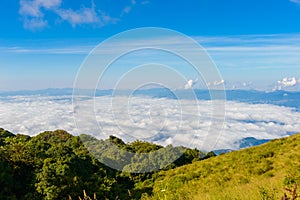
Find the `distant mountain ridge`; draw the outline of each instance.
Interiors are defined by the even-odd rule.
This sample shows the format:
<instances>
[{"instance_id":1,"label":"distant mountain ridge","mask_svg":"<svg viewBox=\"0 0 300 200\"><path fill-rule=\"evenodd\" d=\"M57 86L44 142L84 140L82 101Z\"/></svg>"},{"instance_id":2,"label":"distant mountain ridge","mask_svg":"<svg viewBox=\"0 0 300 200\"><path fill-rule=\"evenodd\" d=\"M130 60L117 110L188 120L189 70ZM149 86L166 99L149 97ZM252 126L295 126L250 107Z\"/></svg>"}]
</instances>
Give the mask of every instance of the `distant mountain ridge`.
<instances>
[{"instance_id":1,"label":"distant mountain ridge","mask_svg":"<svg viewBox=\"0 0 300 200\"><path fill-rule=\"evenodd\" d=\"M286 91L282 90L278 90L271 92L260 91L252 90L225 90L226 100L231 101L235 101L248 103L255 104L270 104L289 107L296 108L298 111L300 108L300 91L295 92ZM84 93L92 94L96 96L124 95L126 96L130 95L139 96L147 96L153 98L184 99L194 99L195 97L190 95L191 93L184 90L176 90L172 91L168 89L162 88L152 88L154 89L138 90L134 91L132 95L132 90L120 90L116 91L112 90L91 90L77 89L78 93L86 94ZM6 92L0 92L0 97L15 96L37 95L46 96L62 96L64 95L69 96L73 94L73 88L66 88L58 89L52 88L54 89L36 90L29 90ZM200 90L196 89L192 91L194 91L195 95L198 100L211 100L210 91L206 90ZM214 93L223 93L223 91L219 91L215 90Z\"/></svg>"}]
</instances>

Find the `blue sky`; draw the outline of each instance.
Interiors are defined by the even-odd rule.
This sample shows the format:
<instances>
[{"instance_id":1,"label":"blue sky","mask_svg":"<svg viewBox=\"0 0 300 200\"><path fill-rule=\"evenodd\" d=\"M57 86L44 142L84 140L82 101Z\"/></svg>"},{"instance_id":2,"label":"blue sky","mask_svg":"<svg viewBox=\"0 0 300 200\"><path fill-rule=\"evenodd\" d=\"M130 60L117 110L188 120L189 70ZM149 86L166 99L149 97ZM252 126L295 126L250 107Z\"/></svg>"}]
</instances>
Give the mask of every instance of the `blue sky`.
<instances>
[{"instance_id":1,"label":"blue sky","mask_svg":"<svg viewBox=\"0 0 300 200\"><path fill-rule=\"evenodd\" d=\"M175 30L192 37L207 50L217 65L228 88L238 88L263 89L282 88L281 85L294 86L300 82L300 0L294 0L225 0L190 0L186 1L130 0L119 0L113 1L100 0L2 0L0 8L0 29L0 91L14 90L72 87L75 76L83 60L98 43L115 34L130 29L142 27L161 27ZM187 79L195 79L199 78L191 75Z\"/></svg>"}]
</instances>

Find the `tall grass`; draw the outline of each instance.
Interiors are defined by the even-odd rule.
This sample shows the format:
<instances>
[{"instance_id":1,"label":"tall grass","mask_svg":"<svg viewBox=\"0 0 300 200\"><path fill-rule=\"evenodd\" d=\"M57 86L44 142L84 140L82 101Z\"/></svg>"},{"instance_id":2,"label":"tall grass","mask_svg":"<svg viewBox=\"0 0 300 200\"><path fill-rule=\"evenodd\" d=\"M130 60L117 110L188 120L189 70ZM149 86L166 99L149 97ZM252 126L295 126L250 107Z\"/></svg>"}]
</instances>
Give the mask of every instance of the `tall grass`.
<instances>
[{"instance_id":1,"label":"tall grass","mask_svg":"<svg viewBox=\"0 0 300 200\"><path fill-rule=\"evenodd\" d=\"M278 199L287 200L300 198L296 187L300 182L300 133L291 137L275 140L260 146L229 153L201 161L172 170L160 173L154 184L153 193L154 195L150 197L143 197L143 199L164 199L181 200L185 199L210 200L227 200L229 199L254 200L258 199L263 200L271 200Z\"/></svg>"}]
</instances>

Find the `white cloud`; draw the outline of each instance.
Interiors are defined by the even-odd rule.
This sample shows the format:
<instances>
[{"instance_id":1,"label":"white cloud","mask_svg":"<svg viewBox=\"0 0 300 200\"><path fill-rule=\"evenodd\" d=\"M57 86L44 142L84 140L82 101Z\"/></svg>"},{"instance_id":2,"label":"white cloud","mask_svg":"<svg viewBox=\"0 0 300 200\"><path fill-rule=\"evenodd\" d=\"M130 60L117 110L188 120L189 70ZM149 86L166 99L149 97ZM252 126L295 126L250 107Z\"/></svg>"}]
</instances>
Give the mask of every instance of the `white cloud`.
<instances>
[{"instance_id":1,"label":"white cloud","mask_svg":"<svg viewBox=\"0 0 300 200\"><path fill-rule=\"evenodd\" d=\"M56 14L57 18L56 22L59 21L65 21L69 23L74 27L78 25L85 24L92 24L100 27L110 23L116 23L118 20L118 18L112 17L100 9L96 9L96 5L95 5L93 0L87 1L88 5L82 5L80 9L76 10L69 8L63 8L63 0L20 0L20 4L19 13L23 18L24 28L32 30L41 29L49 26L49 20L46 15L46 11ZM136 3L134 0L132 0L129 5L124 8L121 15L129 13L132 8Z\"/></svg>"},{"instance_id":2,"label":"white cloud","mask_svg":"<svg viewBox=\"0 0 300 200\"><path fill-rule=\"evenodd\" d=\"M29 19L24 19L24 28L27 29L34 31L35 30L39 30L44 28L48 26L48 22L46 21L42 18L33 18Z\"/></svg>"},{"instance_id":3,"label":"white cloud","mask_svg":"<svg viewBox=\"0 0 300 200\"><path fill-rule=\"evenodd\" d=\"M41 29L47 26L48 24L47 20L44 19L44 14L41 9L51 10L55 10L61 5L62 1L60 0L31 0L33 1L25 0L20 0L20 5L19 14L23 16L24 18L24 28L32 30Z\"/></svg>"},{"instance_id":4,"label":"white cloud","mask_svg":"<svg viewBox=\"0 0 300 200\"><path fill-rule=\"evenodd\" d=\"M299 80L295 80L297 79L295 77L289 78L285 77L287 78L283 78L280 82L279 80L278 83L286 87L287 86L295 86Z\"/></svg>"},{"instance_id":5,"label":"white cloud","mask_svg":"<svg viewBox=\"0 0 300 200\"><path fill-rule=\"evenodd\" d=\"M208 147L203 142L209 133L217 132L216 128L212 126L212 105L211 101L176 100L141 97L133 97L130 101L125 97L115 97L111 102L111 98L107 96L95 98L95 108L93 100L84 99L80 100L80 106L76 108L76 112L80 112L81 116L77 121L77 128L74 123L72 105L70 96L51 97L31 96L20 96L18 97L0 98L0 126L13 132L34 135L46 130L64 129L73 134L88 133L101 138L106 138L110 135L113 134L129 141L135 138L145 138L150 141L165 145L169 144L196 147L207 150L228 148L233 149L238 148L236 141L246 137L254 137L258 139L272 139L286 136L291 133L297 133L300 129L300 113L291 108L265 104L251 104L228 101L226 103L226 118L223 131L219 136L213 139L218 143L213 147ZM88 112L92 104L92 114ZM98 126L97 121L101 125L101 130ZM221 104L225 102L220 101Z\"/></svg>"},{"instance_id":6,"label":"white cloud","mask_svg":"<svg viewBox=\"0 0 300 200\"><path fill-rule=\"evenodd\" d=\"M223 80L218 80L220 81L207 82L206 85L210 87L215 86L221 86L225 84L225 81Z\"/></svg>"},{"instance_id":7,"label":"white cloud","mask_svg":"<svg viewBox=\"0 0 300 200\"><path fill-rule=\"evenodd\" d=\"M0 97L0 111L1 113L0 126L9 130L15 133L19 133L31 135L35 135L43 131L49 130L60 129L65 129L71 132L75 132L75 128L74 123L72 117L72 106L69 99L65 99L69 97L50 97L28 96L18 96L16 97L12 97L4 100Z\"/></svg>"},{"instance_id":8,"label":"white cloud","mask_svg":"<svg viewBox=\"0 0 300 200\"><path fill-rule=\"evenodd\" d=\"M184 89L190 89L197 83L197 79L195 80L187 80L189 81L185 84Z\"/></svg>"},{"instance_id":9,"label":"white cloud","mask_svg":"<svg viewBox=\"0 0 300 200\"><path fill-rule=\"evenodd\" d=\"M219 81L214 81L213 85L216 86L224 84L226 82L223 80Z\"/></svg>"},{"instance_id":10,"label":"white cloud","mask_svg":"<svg viewBox=\"0 0 300 200\"><path fill-rule=\"evenodd\" d=\"M214 60L225 80L242 82L258 80L264 80L263 84L254 89L267 90L273 90L273 84L277 79L280 70L281 76L288 76L292 73L296 76L298 72L297 70L299 67L300 47L299 49L300 39L299 34L275 34L271 35L248 35L209 37L194 37L208 52ZM247 80L243 80L243 77L247 77ZM275 72L270 74L269 71ZM255 87L255 84L250 87Z\"/></svg>"},{"instance_id":11,"label":"white cloud","mask_svg":"<svg viewBox=\"0 0 300 200\"><path fill-rule=\"evenodd\" d=\"M54 9L60 7L60 6L62 2L61 0L20 0L20 6L19 13L22 15L36 17L41 17L44 15L41 10L42 9Z\"/></svg>"},{"instance_id":12,"label":"white cloud","mask_svg":"<svg viewBox=\"0 0 300 200\"><path fill-rule=\"evenodd\" d=\"M286 77L281 80L277 81L277 86L276 84L275 90L289 89L294 87L298 85L299 85L300 81L300 79L296 79L295 77Z\"/></svg>"},{"instance_id":13,"label":"white cloud","mask_svg":"<svg viewBox=\"0 0 300 200\"><path fill-rule=\"evenodd\" d=\"M62 20L67 21L74 27L77 25L84 24L90 24L97 23L95 24L103 25L103 22L101 22L99 17L94 8L82 8L79 10L75 11L71 9L63 9L57 10L57 14L61 17Z\"/></svg>"}]
</instances>

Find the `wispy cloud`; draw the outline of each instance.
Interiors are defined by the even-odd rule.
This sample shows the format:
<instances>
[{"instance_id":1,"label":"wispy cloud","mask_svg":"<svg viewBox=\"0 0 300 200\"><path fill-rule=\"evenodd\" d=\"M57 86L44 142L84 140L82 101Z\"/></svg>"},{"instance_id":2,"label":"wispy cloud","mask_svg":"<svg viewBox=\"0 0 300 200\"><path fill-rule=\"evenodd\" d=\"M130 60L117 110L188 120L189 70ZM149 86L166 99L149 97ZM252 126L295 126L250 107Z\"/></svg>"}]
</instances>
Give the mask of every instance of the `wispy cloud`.
<instances>
[{"instance_id":1,"label":"wispy cloud","mask_svg":"<svg viewBox=\"0 0 300 200\"><path fill-rule=\"evenodd\" d=\"M125 6L120 15L121 16L122 16L129 13L130 11L131 13L132 8L137 4L136 0L131 0L129 4L130 5Z\"/></svg>"},{"instance_id":2,"label":"wispy cloud","mask_svg":"<svg viewBox=\"0 0 300 200\"><path fill-rule=\"evenodd\" d=\"M100 21L97 15L97 14L93 8L81 8L80 10L76 11L70 10L72 9L62 10L58 11L59 16L64 20L69 22L71 23L73 27L79 24L90 23L99 23Z\"/></svg>"},{"instance_id":3,"label":"wispy cloud","mask_svg":"<svg viewBox=\"0 0 300 200\"><path fill-rule=\"evenodd\" d=\"M244 35L238 36L200 37L196 36L192 38L201 45L210 53L217 54L256 53L262 53L265 55L270 55L274 56L279 54L284 56L289 55L300 56L300 34L293 34L289 35L281 34L276 35ZM119 42L115 44L111 44L113 53L113 48L125 47L132 46L133 48L137 45L162 44L168 46L172 46L177 45L179 49L180 47L185 48L179 38L167 37L158 38L152 37L154 38L138 39L133 39L128 42L128 40ZM94 11L88 8L83 8L79 11L67 10L61 11L61 15L72 24L88 23L89 22L97 21L96 14ZM100 13L102 20L106 23L114 21L114 19L102 12ZM90 48L97 46L100 41L93 39L93 43ZM91 41L73 41L74 45L81 43L91 43ZM37 23L47 23L47 21L39 21L36 18ZM87 16L83 19L79 18L83 15ZM67 49L69 48L63 45L62 49ZM50 43L46 48L51 48ZM34 49L40 50L40 46ZM77 45L79 49L82 46ZM190 49L183 49L188 51ZM25 49L29 48L24 47Z\"/></svg>"},{"instance_id":4,"label":"wispy cloud","mask_svg":"<svg viewBox=\"0 0 300 200\"><path fill-rule=\"evenodd\" d=\"M269 91L277 87L277 81L285 77L295 77L300 78L299 64L300 64L300 34L278 34L276 35L244 35L230 36L208 37L192 37L208 52L222 74L222 79L226 80L225 85L229 88L267 90ZM2 42L3 46L0 46L0 53L5 54L76 54L87 55L100 41L96 38L92 39L67 42L63 41L43 41L45 47L35 46L32 42L20 41L17 46L11 42ZM134 49L151 45L160 45L167 49L172 49L175 45L177 50L186 52L192 56L197 56L194 50L183 43L179 38L164 36L163 37L139 38L129 38L125 40L111 42L110 46L99 53L106 56L114 55L117 49ZM135 56L124 57L124 66L134 66L134 64L144 63L148 61L159 63L166 63L175 68L186 72L189 68L179 64L180 60L173 57L168 57L160 52L148 52L141 51L146 54L131 54ZM73 27L80 23L82 19L75 18L72 19ZM198 77L191 73L186 76L186 80L193 80ZM109 15L101 18L110 21ZM95 20L94 16L91 14L89 21ZM208 82L213 86L215 79ZM179 87L184 87L186 83L182 83ZM198 83L194 87L198 87ZM76 13L73 14L79 17Z\"/></svg>"},{"instance_id":5,"label":"wispy cloud","mask_svg":"<svg viewBox=\"0 0 300 200\"><path fill-rule=\"evenodd\" d=\"M20 0L20 6L19 13L24 19L24 28L32 30L41 29L47 26L48 25L48 21L44 19L44 14L43 9L47 10L51 10L53 11L57 9L61 6L62 1L60 0L31 0Z\"/></svg>"},{"instance_id":6,"label":"wispy cloud","mask_svg":"<svg viewBox=\"0 0 300 200\"><path fill-rule=\"evenodd\" d=\"M131 0L124 8L119 16L113 17L104 11L96 7L96 5L93 0L87 1L87 4L81 5L80 9L75 10L72 8L67 8L63 7L63 0L20 0L20 5L19 14L22 15L24 28L31 30L37 30L42 29L49 26L51 20L56 22L63 21L70 23L74 27L84 24L94 25L97 27L101 27L112 23L116 23L124 14L128 14L132 9L136 2L135 0ZM48 12L56 14L57 19L50 19L47 15Z\"/></svg>"},{"instance_id":7,"label":"wispy cloud","mask_svg":"<svg viewBox=\"0 0 300 200\"><path fill-rule=\"evenodd\" d=\"M24 28L27 29L34 31L35 30L40 30L48 26L48 22L42 18L38 17L39 18L25 18L23 24L24 22Z\"/></svg>"},{"instance_id":8,"label":"wispy cloud","mask_svg":"<svg viewBox=\"0 0 300 200\"><path fill-rule=\"evenodd\" d=\"M290 2L295 3L300 5L300 0L290 0Z\"/></svg>"},{"instance_id":9,"label":"wispy cloud","mask_svg":"<svg viewBox=\"0 0 300 200\"><path fill-rule=\"evenodd\" d=\"M40 55L41 54L54 55L58 54L69 55L87 55L94 47L94 45L78 45L76 46L56 47L50 47L41 49L41 48L30 47L18 46L11 46L7 47L3 46L1 47L0 45L0 53L5 54L36 54Z\"/></svg>"},{"instance_id":10,"label":"wispy cloud","mask_svg":"<svg viewBox=\"0 0 300 200\"><path fill-rule=\"evenodd\" d=\"M218 86L223 84L226 82L223 80L219 80L221 81L215 81L211 83L209 81L207 84L208 86L213 85L214 86Z\"/></svg>"},{"instance_id":11,"label":"wispy cloud","mask_svg":"<svg viewBox=\"0 0 300 200\"><path fill-rule=\"evenodd\" d=\"M20 6L19 13L22 15L34 17L40 18L38 17L43 17L44 14L43 14L42 10L43 8L48 10L55 9L60 7L62 2L61 0L20 0Z\"/></svg>"},{"instance_id":12,"label":"wispy cloud","mask_svg":"<svg viewBox=\"0 0 300 200\"><path fill-rule=\"evenodd\" d=\"M146 0L147 1L142 1L141 4L143 5L150 4L150 1Z\"/></svg>"}]
</instances>

